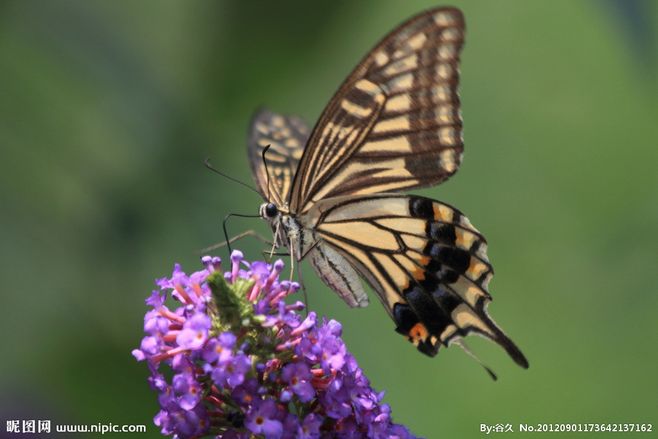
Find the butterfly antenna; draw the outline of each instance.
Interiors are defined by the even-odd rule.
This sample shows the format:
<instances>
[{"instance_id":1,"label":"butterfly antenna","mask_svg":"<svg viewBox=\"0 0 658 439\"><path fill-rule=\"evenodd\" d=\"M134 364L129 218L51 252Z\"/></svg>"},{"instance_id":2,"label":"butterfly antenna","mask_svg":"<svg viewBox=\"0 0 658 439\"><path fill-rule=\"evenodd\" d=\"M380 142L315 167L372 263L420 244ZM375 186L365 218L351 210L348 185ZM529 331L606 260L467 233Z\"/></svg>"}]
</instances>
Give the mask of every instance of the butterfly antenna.
<instances>
[{"instance_id":1,"label":"butterfly antenna","mask_svg":"<svg viewBox=\"0 0 658 439\"><path fill-rule=\"evenodd\" d=\"M232 252L231 244L231 240L228 238L227 227L226 225L228 220L232 217L253 218L260 218L260 215L247 215L243 214L229 213L224 219L222 225L223 230L225 238L225 241L230 255Z\"/></svg>"},{"instance_id":2,"label":"butterfly antenna","mask_svg":"<svg viewBox=\"0 0 658 439\"><path fill-rule=\"evenodd\" d=\"M246 237L251 236L268 245L272 245L272 242L268 240L254 230L250 229L232 237L227 241L220 242L204 248L198 251L199 254L206 254L212 251L225 246L229 243L233 243Z\"/></svg>"},{"instance_id":3,"label":"butterfly antenna","mask_svg":"<svg viewBox=\"0 0 658 439\"><path fill-rule=\"evenodd\" d=\"M268 202L272 201L271 200L271 196L270 179L270 175L266 158L265 156L271 145L269 144L265 146L262 152L262 158L264 165L266 173L266 182L268 190L267 199Z\"/></svg>"},{"instance_id":4,"label":"butterfly antenna","mask_svg":"<svg viewBox=\"0 0 658 439\"><path fill-rule=\"evenodd\" d=\"M497 380L496 374L477 357L464 342L464 340L456 339L452 342L464 350L465 353L475 360L478 364L484 368L491 378L495 381Z\"/></svg>"},{"instance_id":5,"label":"butterfly antenna","mask_svg":"<svg viewBox=\"0 0 658 439\"><path fill-rule=\"evenodd\" d=\"M210 170L226 178L247 188L260 195L260 194L256 189L249 185L220 171L213 167L211 163L209 158L206 158L204 161L205 166Z\"/></svg>"}]
</instances>

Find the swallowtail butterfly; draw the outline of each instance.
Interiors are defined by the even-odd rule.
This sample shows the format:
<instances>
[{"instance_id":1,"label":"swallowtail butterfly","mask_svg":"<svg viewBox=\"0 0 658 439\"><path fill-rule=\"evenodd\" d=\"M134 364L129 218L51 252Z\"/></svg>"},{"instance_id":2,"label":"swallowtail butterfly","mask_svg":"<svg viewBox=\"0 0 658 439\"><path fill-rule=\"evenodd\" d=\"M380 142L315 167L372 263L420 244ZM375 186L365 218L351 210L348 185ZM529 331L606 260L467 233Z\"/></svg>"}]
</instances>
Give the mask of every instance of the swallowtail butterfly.
<instances>
[{"instance_id":1,"label":"swallowtail butterfly","mask_svg":"<svg viewBox=\"0 0 658 439\"><path fill-rule=\"evenodd\" d=\"M486 310L491 298L487 288L493 274L485 239L460 211L442 202L418 196L399 194L403 190L435 185L449 178L459 167L463 152L462 125L458 92L459 59L466 29L461 11L450 7L430 10L412 18L390 33L361 61L337 91L311 131L300 118L259 110L252 119L248 148L251 168L264 202L259 213L273 228L275 247L287 247L294 262L308 259L320 278L352 308L369 304L360 277L371 286L396 325L396 331L404 335L423 353L433 357L442 345L447 346L473 332L497 342L519 366L528 367L527 359L489 316Z\"/></svg>"}]
</instances>

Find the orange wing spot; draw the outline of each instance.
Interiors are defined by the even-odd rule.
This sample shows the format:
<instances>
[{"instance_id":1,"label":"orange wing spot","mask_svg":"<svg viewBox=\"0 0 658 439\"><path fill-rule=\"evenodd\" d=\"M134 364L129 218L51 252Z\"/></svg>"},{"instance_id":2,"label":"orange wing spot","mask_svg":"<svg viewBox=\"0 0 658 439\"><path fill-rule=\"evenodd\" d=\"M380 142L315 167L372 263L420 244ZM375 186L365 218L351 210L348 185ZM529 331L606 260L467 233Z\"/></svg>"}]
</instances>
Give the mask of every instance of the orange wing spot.
<instances>
[{"instance_id":1,"label":"orange wing spot","mask_svg":"<svg viewBox=\"0 0 658 439\"><path fill-rule=\"evenodd\" d=\"M434 220L439 221L447 223L451 223L453 218L453 213L452 209L438 203L434 203L433 206Z\"/></svg>"},{"instance_id":2,"label":"orange wing spot","mask_svg":"<svg viewBox=\"0 0 658 439\"><path fill-rule=\"evenodd\" d=\"M414 279L418 281L421 281L425 279L425 270L421 268L416 268L413 272L412 274Z\"/></svg>"},{"instance_id":3,"label":"orange wing spot","mask_svg":"<svg viewBox=\"0 0 658 439\"><path fill-rule=\"evenodd\" d=\"M410 329L409 333L409 337L412 342L416 345L427 338L429 334L425 325L421 323L417 323Z\"/></svg>"}]
</instances>

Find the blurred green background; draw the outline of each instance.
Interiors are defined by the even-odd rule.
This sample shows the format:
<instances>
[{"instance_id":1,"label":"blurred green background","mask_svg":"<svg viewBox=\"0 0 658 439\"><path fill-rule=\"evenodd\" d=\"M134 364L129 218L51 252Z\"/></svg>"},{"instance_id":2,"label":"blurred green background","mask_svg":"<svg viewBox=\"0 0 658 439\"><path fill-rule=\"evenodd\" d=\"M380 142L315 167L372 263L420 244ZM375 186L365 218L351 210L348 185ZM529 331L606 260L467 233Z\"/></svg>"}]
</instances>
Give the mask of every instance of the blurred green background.
<instances>
[{"instance_id":1,"label":"blurred green background","mask_svg":"<svg viewBox=\"0 0 658 439\"><path fill-rule=\"evenodd\" d=\"M199 267L197 250L222 240L221 218L229 212L254 213L261 201L255 194L205 170L201 161L210 156L216 166L246 181L251 181L245 150L247 125L253 110L262 105L314 121L344 77L379 38L410 15L437 4L427 1L302 2L156 1L61 1L5 1L0 4L0 273L2 284L0 368L0 430L6 419L50 419L71 423L148 424L150 437L160 436L151 419L158 409L155 395L146 384L147 368L129 355L142 336L143 301L153 287L153 279L168 274L176 260L191 272ZM350 310L304 266L312 309L343 322L345 339L377 389L384 389L396 420L425 438L480 438L480 423L596 422L652 422L658 430L658 291L656 278L658 258L658 85L656 70L658 3L650 1L455 2L464 9L468 28L461 87L467 156L459 173L444 185L420 192L460 207L487 237L495 272L491 313L531 360L529 371L519 369L495 346L477 337L469 344L501 377L496 383L457 348L444 350L433 360L420 355L398 334L377 301L366 310ZM259 220L237 220L229 225L233 234L253 227L268 233ZM239 245L252 258L259 258L261 244L248 240Z\"/></svg>"}]
</instances>

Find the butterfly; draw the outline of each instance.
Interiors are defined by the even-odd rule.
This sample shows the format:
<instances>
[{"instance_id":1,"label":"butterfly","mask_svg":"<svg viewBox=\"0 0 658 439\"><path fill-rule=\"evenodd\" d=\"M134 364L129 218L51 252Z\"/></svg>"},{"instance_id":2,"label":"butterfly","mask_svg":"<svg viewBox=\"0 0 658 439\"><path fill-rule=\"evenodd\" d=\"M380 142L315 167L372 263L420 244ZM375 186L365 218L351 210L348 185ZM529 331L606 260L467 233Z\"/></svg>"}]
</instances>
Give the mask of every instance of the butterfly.
<instances>
[{"instance_id":1,"label":"butterfly","mask_svg":"<svg viewBox=\"0 0 658 439\"><path fill-rule=\"evenodd\" d=\"M460 52L464 41L465 23L460 9L448 7L426 11L406 21L374 47L340 86L311 131L299 117L276 114L261 108L251 120L248 148L251 170L264 201L258 212L272 227L275 247L287 247L293 261L308 260L323 282L352 307L365 307L369 302L361 278L375 291L399 331L423 353L435 357L441 345L459 344L467 334L479 334L499 344L519 366L528 367L527 359L490 317L486 309L491 299L487 288L494 272L487 256L487 241L460 211L446 203L419 196L399 194L402 190L437 185L456 172L461 162L463 149L462 124L458 91Z\"/></svg>"}]
</instances>

